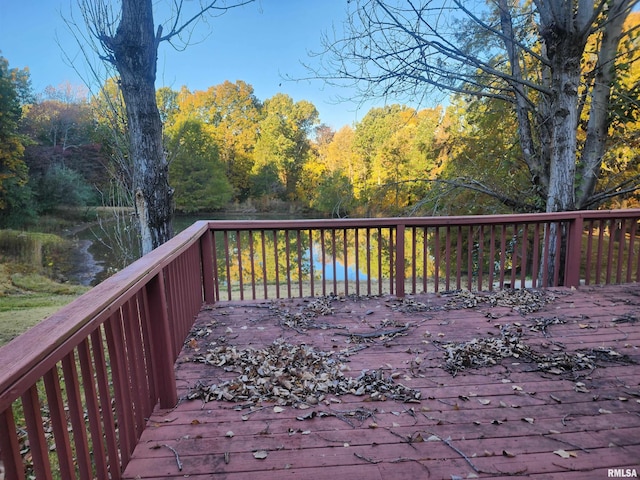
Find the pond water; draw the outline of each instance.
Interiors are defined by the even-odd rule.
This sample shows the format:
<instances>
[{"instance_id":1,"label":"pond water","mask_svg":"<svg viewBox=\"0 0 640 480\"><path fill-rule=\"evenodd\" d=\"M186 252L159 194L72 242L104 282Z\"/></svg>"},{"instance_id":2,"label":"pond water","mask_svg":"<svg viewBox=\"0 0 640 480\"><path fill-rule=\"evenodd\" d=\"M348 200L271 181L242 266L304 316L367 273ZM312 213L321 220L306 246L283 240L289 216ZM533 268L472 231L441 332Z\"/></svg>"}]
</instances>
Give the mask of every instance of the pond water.
<instances>
[{"instance_id":1,"label":"pond water","mask_svg":"<svg viewBox=\"0 0 640 480\"><path fill-rule=\"evenodd\" d=\"M135 229L128 218L114 218L113 220L97 225L92 225L74 233L73 238L77 246L70 261L74 265L67 277L72 281L85 285L95 285L134 261L139 255L135 238ZM259 220L315 218L302 215L267 213L229 213L215 212L196 215L179 215L174 218L174 229L177 234L198 220ZM333 280L333 270L332 265L325 265L324 270L327 279ZM339 266L337 274L337 280L344 279L344 266ZM314 268L321 272L322 264L314 259ZM355 270L348 266L348 275L355 277ZM318 258L315 250L320 247L314 247L314 257Z\"/></svg>"}]
</instances>

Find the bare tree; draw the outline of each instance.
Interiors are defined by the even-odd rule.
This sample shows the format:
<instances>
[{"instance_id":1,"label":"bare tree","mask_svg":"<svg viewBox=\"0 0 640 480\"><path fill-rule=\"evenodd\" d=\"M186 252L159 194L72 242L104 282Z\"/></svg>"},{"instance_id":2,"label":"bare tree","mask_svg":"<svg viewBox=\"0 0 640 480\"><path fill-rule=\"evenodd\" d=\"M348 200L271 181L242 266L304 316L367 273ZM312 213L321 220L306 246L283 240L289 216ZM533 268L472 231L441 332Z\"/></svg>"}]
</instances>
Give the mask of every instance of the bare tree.
<instances>
[{"instance_id":1,"label":"bare tree","mask_svg":"<svg viewBox=\"0 0 640 480\"><path fill-rule=\"evenodd\" d=\"M616 61L621 38L630 33L623 30L624 22L638 0L536 0L529 2L494 0L484 3L471 0L353 0L350 4L344 35L324 36L323 66L317 74L325 78L353 81L365 96L391 96L413 100L421 99L433 89L477 97L500 99L513 104L517 117L522 157L529 168L532 182L546 202L546 211L561 211L593 207L607 198L595 193L611 119L609 104L617 71ZM627 183L612 191L617 195L637 188L637 182L631 185Z\"/></svg>"},{"instance_id":2,"label":"bare tree","mask_svg":"<svg viewBox=\"0 0 640 480\"><path fill-rule=\"evenodd\" d=\"M168 182L168 164L163 147L161 118L157 107L155 86L158 48L163 41L177 48L185 48L195 27L209 16L218 16L233 8L253 2L253 0L187 2L183 0L170 0L171 17L164 23L156 24L154 20L154 2L150 0L121 0L120 9L115 9L109 0L77 0L78 6L91 37L96 40L95 46L99 50L100 58L117 69L121 89L126 108L135 210L139 223L142 253L147 253L172 237L173 191Z\"/></svg>"}]
</instances>

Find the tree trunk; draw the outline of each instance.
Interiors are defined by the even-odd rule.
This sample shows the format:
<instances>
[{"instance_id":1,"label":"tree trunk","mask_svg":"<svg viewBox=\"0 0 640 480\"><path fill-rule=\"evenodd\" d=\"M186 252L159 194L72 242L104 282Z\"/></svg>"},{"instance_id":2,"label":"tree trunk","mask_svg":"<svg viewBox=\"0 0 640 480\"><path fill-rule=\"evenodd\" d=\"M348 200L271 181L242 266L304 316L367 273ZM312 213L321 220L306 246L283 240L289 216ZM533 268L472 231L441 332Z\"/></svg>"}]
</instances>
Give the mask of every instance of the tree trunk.
<instances>
[{"instance_id":1,"label":"tree trunk","mask_svg":"<svg viewBox=\"0 0 640 480\"><path fill-rule=\"evenodd\" d=\"M168 183L168 165L163 147L161 118L157 107L155 85L158 42L161 32L155 35L152 6L152 0L123 0L121 19L112 44L115 65L120 75L121 87L127 113L133 171L133 186L136 214L139 222L142 253L145 254L172 238L173 192Z\"/></svg>"},{"instance_id":2,"label":"tree trunk","mask_svg":"<svg viewBox=\"0 0 640 480\"><path fill-rule=\"evenodd\" d=\"M588 1L581 4L578 12L574 12L571 1L556 9L548 9L539 2L541 15L540 24L540 33L543 40L543 51L548 61L550 86L550 93L545 100L547 119L543 119L551 125L548 143L542 151L548 155L547 161L549 176L546 207L546 212L570 211L576 208L575 194L576 176L577 132L579 117L579 86L581 75L581 60L590 29L590 23L586 19L588 12L593 12L593 7ZM548 285L554 285L556 277L559 285L564 283L564 262L566 255L566 229L564 225L554 223L545 229L546 243L549 247L545 260Z\"/></svg>"},{"instance_id":3,"label":"tree trunk","mask_svg":"<svg viewBox=\"0 0 640 480\"><path fill-rule=\"evenodd\" d=\"M624 24L628 16L628 0L616 0L611 3L609 19L604 26L595 73L595 80L591 95L591 101L585 143L579 164L581 168L578 177L580 179L576 194L576 206L581 209L592 206L589 202L594 193L597 181L600 176L602 158L604 154L609 126L609 105L612 87L616 72L615 65Z\"/></svg>"}]
</instances>

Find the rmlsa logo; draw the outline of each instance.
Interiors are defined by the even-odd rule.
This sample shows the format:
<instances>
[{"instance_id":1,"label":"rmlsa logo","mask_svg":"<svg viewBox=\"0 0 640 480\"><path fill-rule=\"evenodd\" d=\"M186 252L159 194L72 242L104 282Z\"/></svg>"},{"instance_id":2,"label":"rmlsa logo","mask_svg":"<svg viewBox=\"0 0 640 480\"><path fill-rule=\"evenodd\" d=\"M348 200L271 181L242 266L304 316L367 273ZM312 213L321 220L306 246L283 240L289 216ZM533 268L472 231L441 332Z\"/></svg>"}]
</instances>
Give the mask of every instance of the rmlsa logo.
<instances>
[{"instance_id":1,"label":"rmlsa logo","mask_svg":"<svg viewBox=\"0 0 640 480\"><path fill-rule=\"evenodd\" d=\"M636 478L638 477L636 469L628 469L619 468L617 469L608 469L608 477L619 478Z\"/></svg>"}]
</instances>

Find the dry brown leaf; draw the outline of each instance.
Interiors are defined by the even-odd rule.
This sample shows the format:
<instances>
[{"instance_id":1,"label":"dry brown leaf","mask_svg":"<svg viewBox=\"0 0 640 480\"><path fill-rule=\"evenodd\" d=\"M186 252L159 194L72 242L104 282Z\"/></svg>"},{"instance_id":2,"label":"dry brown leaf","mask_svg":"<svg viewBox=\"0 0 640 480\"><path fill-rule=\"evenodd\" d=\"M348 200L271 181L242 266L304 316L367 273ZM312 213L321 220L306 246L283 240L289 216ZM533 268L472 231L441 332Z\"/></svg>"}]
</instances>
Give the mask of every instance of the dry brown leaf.
<instances>
[{"instance_id":1,"label":"dry brown leaf","mask_svg":"<svg viewBox=\"0 0 640 480\"><path fill-rule=\"evenodd\" d=\"M508 458L514 458L516 455L513 453L506 450L503 450L502 453L502 455Z\"/></svg>"},{"instance_id":2,"label":"dry brown leaf","mask_svg":"<svg viewBox=\"0 0 640 480\"><path fill-rule=\"evenodd\" d=\"M573 457L577 457L577 454L574 452L569 452L562 449L558 450L552 452L562 458L567 459Z\"/></svg>"},{"instance_id":3,"label":"dry brown leaf","mask_svg":"<svg viewBox=\"0 0 640 480\"><path fill-rule=\"evenodd\" d=\"M266 459L268 455L268 452L263 450L259 451L257 451L253 453L254 458L262 460L262 459Z\"/></svg>"}]
</instances>

